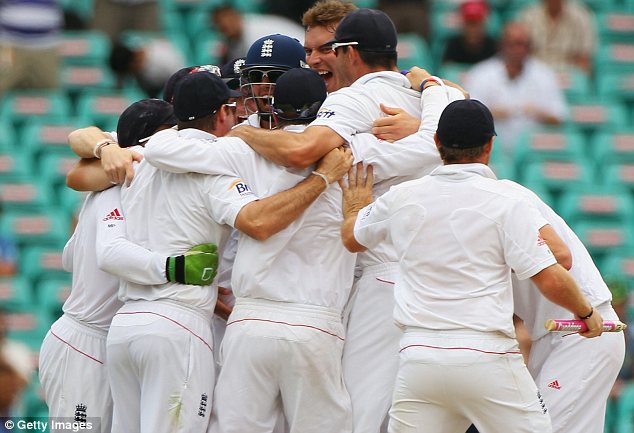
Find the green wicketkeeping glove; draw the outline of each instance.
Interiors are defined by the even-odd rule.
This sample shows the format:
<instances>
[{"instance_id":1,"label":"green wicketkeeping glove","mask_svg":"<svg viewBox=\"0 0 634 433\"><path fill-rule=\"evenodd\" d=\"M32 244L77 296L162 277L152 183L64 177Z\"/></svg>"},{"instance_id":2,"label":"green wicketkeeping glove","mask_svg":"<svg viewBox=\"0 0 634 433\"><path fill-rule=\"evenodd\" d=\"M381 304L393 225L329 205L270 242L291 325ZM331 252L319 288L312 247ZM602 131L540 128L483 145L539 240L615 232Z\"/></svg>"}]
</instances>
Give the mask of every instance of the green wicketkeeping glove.
<instances>
[{"instance_id":1,"label":"green wicketkeeping glove","mask_svg":"<svg viewBox=\"0 0 634 433\"><path fill-rule=\"evenodd\" d=\"M168 281L184 284L197 285L210 285L213 281L217 273L218 261L217 246L214 244L201 244L193 247L183 255L168 257L166 261L166 276Z\"/></svg>"}]
</instances>

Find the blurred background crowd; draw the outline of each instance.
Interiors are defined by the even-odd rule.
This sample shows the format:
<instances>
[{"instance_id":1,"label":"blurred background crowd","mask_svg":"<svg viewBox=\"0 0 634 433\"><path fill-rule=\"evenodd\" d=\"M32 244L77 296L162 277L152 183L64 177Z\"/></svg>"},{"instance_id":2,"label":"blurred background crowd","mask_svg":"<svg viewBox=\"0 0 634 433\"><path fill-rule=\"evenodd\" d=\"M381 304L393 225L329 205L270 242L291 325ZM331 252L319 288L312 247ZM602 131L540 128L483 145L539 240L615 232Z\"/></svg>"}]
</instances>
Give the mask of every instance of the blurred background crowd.
<instances>
[{"instance_id":1,"label":"blurred background crowd","mask_svg":"<svg viewBox=\"0 0 634 433\"><path fill-rule=\"evenodd\" d=\"M315 2L311 0L0 0L0 416L39 417L48 414L39 391L36 367L40 344L51 323L59 316L70 286L70 275L62 270L61 255L83 196L65 187L65 173L76 162L65 141L69 131L93 124L107 131L115 130L118 116L130 103L145 97L159 97L169 75L187 65L221 64L245 55L251 43L265 34L282 33L303 41L302 14ZM613 293L613 306L634 333L634 0L358 0L356 6L382 9L391 16L399 33L398 53L400 70L420 65L434 74L461 83L474 97L486 103L494 114L498 136L491 165L500 178L514 179L534 190L566 220L588 248ZM605 433L634 433L634 350L629 343L627 359L609 402Z\"/></svg>"}]
</instances>

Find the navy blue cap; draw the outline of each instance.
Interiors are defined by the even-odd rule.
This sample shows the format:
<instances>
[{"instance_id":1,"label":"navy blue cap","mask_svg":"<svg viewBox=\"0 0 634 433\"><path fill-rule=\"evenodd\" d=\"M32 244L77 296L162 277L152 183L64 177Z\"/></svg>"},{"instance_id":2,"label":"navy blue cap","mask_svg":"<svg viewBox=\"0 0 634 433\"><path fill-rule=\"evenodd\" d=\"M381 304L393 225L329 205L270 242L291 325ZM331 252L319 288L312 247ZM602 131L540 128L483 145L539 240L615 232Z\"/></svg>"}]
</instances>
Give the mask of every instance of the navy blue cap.
<instances>
[{"instance_id":1,"label":"navy blue cap","mask_svg":"<svg viewBox=\"0 0 634 433\"><path fill-rule=\"evenodd\" d=\"M387 14L379 10L373 9L361 8L347 14L337 26L334 38L323 45L331 45L337 42L357 42L356 49L363 51L382 53L396 53L397 39L397 32L394 24Z\"/></svg>"},{"instance_id":2,"label":"navy blue cap","mask_svg":"<svg viewBox=\"0 0 634 433\"><path fill-rule=\"evenodd\" d=\"M278 117L284 120L314 120L319 109L326 98L327 94L325 83L318 73L311 69L303 68L294 68L284 73L277 79L274 93L273 108Z\"/></svg>"},{"instance_id":3,"label":"navy blue cap","mask_svg":"<svg viewBox=\"0 0 634 433\"><path fill-rule=\"evenodd\" d=\"M240 97L240 93L229 89L219 76L213 73L207 71L191 72L181 79L177 84L174 93L174 112L177 118L182 121L189 121L201 118L210 115L221 107L221 105L231 98Z\"/></svg>"},{"instance_id":4,"label":"navy blue cap","mask_svg":"<svg viewBox=\"0 0 634 433\"><path fill-rule=\"evenodd\" d=\"M304 49L300 42L296 39L280 34L273 34L261 38L255 41L248 50L245 63L243 68L260 67L267 67L271 66L289 69L301 67L308 67L305 61L306 57Z\"/></svg>"},{"instance_id":5,"label":"navy blue cap","mask_svg":"<svg viewBox=\"0 0 634 433\"><path fill-rule=\"evenodd\" d=\"M154 134L160 126L174 126L177 122L173 109L172 104L160 99L143 99L132 104L123 111L119 118L117 126L117 137L120 147L124 148L137 145Z\"/></svg>"},{"instance_id":6,"label":"navy blue cap","mask_svg":"<svg viewBox=\"0 0 634 433\"><path fill-rule=\"evenodd\" d=\"M442 146L446 148L463 149L472 148L482 146L488 142L492 136L497 135L495 131L493 117L490 111L484 104L477 100L471 99L459 100L452 102L445 107L439 119L437 131L438 138Z\"/></svg>"}]
</instances>

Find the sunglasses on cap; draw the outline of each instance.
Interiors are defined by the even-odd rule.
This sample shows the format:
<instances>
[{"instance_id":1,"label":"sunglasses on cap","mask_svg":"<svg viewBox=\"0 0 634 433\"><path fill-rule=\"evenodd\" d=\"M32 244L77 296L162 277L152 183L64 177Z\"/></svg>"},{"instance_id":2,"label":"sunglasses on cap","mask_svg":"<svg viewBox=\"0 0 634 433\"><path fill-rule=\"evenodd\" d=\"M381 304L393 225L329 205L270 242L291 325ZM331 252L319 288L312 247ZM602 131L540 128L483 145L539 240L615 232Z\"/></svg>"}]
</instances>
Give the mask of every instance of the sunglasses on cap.
<instances>
[{"instance_id":1,"label":"sunglasses on cap","mask_svg":"<svg viewBox=\"0 0 634 433\"><path fill-rule=\"evenodd\" d=\"M247 79L248 83L262 83L266 77L270 83L275 83L279 77L287 71L280 69L271 69L265 70L251 69L242 71L242 76Z\"/></svg>"}]
</instances>

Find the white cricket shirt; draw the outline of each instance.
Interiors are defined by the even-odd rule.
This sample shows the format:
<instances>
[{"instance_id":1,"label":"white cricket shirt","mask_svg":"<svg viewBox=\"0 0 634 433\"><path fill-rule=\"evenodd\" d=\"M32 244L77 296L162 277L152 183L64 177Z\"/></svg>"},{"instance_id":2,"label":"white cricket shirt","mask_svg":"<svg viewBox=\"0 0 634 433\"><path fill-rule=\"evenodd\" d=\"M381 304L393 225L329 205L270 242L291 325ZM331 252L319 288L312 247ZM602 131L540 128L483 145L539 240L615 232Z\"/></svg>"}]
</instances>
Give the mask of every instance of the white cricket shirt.
<instances>
[{"instance_id":1,"label":"white cricket shirt","mask_svg":"<svg viewBox=\"0 0 634 433\"><path fill-rule=\"evenodd\" d=\"M215 243L221 249L241 208L257 198L241 178L226 176L211 176L191 173L181 174L159 170L144 160L137 168L134 181L129 187L122 189L121 199L126 216L129 240L149 250L168 255L184 253L196 244ZM145 286L130 282L121 282L120 297L123 301L134 300L170 300L201 311L209 316L213 311L217 294L215 286L196 286L173 283ZM177 136L203 139L210 147L215 137L200 130L187 129L176 132Z\"/></svg>"},{"instance_id":2,"label":"white cricket shirt","mask_svg":"<svg viewBox=\"0 0 634 433\"><path fill-rule=\"evenodd\" d=\"M239 238L237 253L232 272L232 289L236 297L271 300L321 306L341 310L347 300L352 283L355 255L346 251L340 239L341 209L341 189L334 183L296 220L283 230L264 241L257 241L242 233ZM145 161L167 170L190 171L209 173L238 173L259 197L266 197L291 188L308 176L313 169L296 170L275 165L259 155L239 138L221 138L208 147L203 140L179 140L174 130L165 130L154 135L146 145Z\"/></svg>"},{"instance_id":3,"label":"white cricket shirt","mask_svg":"<svg viewBox=\"0 0 634 433\"><path fill-rule=\"evenodd\" d=\"M397 251L401 273L395 285L395 320L400 325L435 330L473 330L487 332L500 332L514 338L511 268L521 280L528 278L556 262L547 245L539 237L539 230L545 223L536 210L522 200L506 185L498 181L492 171L484 164L457 164L439 167L426 177L395 186L373 203L360 211L354 231L357 240L370 249L383 242L391 244Z\"/></svg>"},{"instance_id":4,"label":"white cricket shirt","mask_svg":"<svg viewBox=\"0 0 634 433\"><path fill-rule=\"evenodd\" d=\"M64 313L84 323L103 329L108 330L113 316L122 305L117 296L119 285L119 278L100 269L100 253L105 246L109 246L110 253L117 265L117 275L135 279L139 284L155 284L165 282L165 255L153 253L128 242L125 238L126 226L120 203L120 187L113 187L102 192L91 193L86 198L81 210L74 233L65 246L63 254L63 264L65 269L72 273L72 291L63 306Z\"/></svg>"},{"instance_id":5,"label":"white cricket shirt","mask_svg":"<svg viewBox=\"0 0 634 433\"><path fill-rule=\"evenodd\" d=\"M611 301L612 295L586 248L574 232L558 214L538 197L535 193L521 185L509 180L501 181L512 188L524 199L529 202L536 208L569 248L572 254L572 267L569 271L588 300L595 307L603 303ZM536 340L547 334L544 324L548 319L575 319L574 315L562 307L553 303L544 297L534 283L530 280L519 281L514 277L513 283L515 312L524 322L531 335L532 340Z\"/></svg>"}]
</instances>

